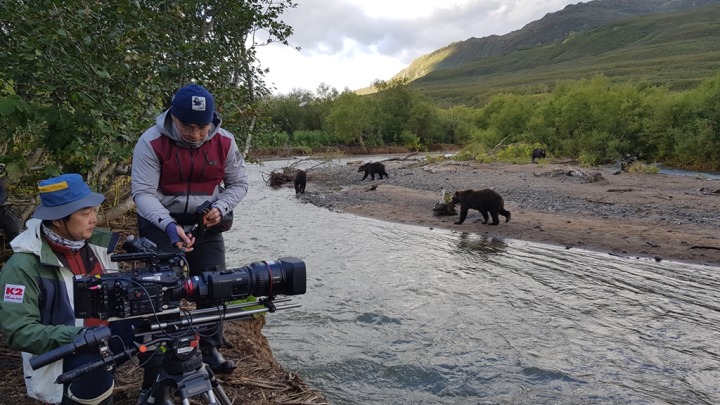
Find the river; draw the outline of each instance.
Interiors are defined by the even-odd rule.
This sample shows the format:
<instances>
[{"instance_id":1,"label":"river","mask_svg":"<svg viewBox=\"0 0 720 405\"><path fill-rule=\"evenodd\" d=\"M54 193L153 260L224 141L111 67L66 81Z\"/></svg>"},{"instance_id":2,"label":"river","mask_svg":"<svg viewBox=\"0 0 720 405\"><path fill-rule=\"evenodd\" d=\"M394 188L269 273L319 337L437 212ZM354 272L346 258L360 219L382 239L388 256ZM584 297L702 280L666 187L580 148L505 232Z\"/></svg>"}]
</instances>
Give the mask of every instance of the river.
<instances>
[{"instance_id":1,"label":"river","mask_svg":"<svg viewBox=\"0 0 720 405\"><path fill-rule=\"evenodd\" d=\"M264 332L278 361L336 404L720 404L720 357L717 345L720 328L720 283L717 268L666 261L659 262L620 258L599 253L512 240L494 240L479 235L391 223L334 212L301 202L291 188L271 189L262 179L284 162L249 165L251 191L235 212L235 227L226 234L229 266L288 256L300 257L307 265L307 293L292 299L302 307L270 314Z\"/></svg>"}]
</instances>

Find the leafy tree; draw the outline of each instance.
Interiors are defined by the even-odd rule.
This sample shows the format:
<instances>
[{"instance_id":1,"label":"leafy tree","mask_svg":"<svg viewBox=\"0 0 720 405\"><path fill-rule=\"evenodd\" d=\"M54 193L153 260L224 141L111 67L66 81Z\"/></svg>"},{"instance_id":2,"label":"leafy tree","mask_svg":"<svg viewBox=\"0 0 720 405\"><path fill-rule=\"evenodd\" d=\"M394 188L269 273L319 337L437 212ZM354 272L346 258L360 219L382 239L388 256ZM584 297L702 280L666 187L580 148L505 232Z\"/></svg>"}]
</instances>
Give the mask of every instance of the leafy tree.
<instances>
[{"instance_id":1,"label":"leafy tree","mask_svg":"<svg viewBox=\"0 0 720 405\"><path fill-rule=\"evenodd\" d=\"M409 129L407 125L411 115L412 110L418 101L420 97L417 91L410 89L407 78L401 78L388 81L376 81L372 84L379 92L372 97L377 107L375 119L378 131L385 143L393 144L399 142L401 133L405 129Z\"/></svg>"},{"instance_id":2,"label":"leafy tree","mask_svg":"<svg viewBox=\"0 0 720 405\"><path fill-rule=\"evenodd\" d=\"M535 109L535 101L532 97L526 96L520 96L512 94L499 94L494 97L482 111L480 115L478 124L482 128L489 129L494 133L496 138L494 142L512 143L523 138L528 132L527 124Z\"/></svg>"},{"instance_id":3,"label":"leafy tree","mask_svg":"<svg viewBox=\"0 0 720 405\"><path fill-rule=\"evenodd\" d=\"M720 170L720 74L714 78L706 81L697 88L683 93L674 106L673 113L673 124L669 129L675 146L673 155L668 158L671 163L683 166L715 171Z\"/></svg>"},{"instance_id":4,"label":"leafy tree","mask_svg":"<svg viewBox=\"0 0 720 405\"><path fill-rule=\"evenodd\" d=\"M373 119L374 108L369 99L348 91L339 95L335 100L331 110L325 121L326 128L332 135L348 144L356 144L362 147L366 147L366 141L375 133L375 123Z\"/></svg>"},{"instance_id":5,"label":"leafy tree","mask_svg":"<svg viewBox=\"0 0 720 405\"><path fill-rule=\"evenodd\" d=\"M74 171L89 175L102 192L113 186L111 170L128 163L134 141L168 103L175 90L188 82L196 82L210 88L217 98L216 106L224 115L227 128L238 134L250 134L254 125L256 96L267 94L262 78L265 71L259 66L255 52L257 46L276 41L286 44L293 29L279 20L280 14L295 4L288 0L211 1L177 1L123 0L104 2L40 0L36 1L9 0L0 2L0 113L5 126L0 138L3 148L9 151L14 178L31 186L49 171ZM35 161L45 164L45 170L39 171L28 165L28 150L46 157ZM17 136L29 128L36 132L29 136Z\"/></svg>"},{"instance_id":6,"label":"leafy tree","mask_svg":"<svg viewBox=\"0 0 720 405\"><path fill-rule=\"evenodd\" d=\"M416 134L424 145L430 145L436 143L441 142L442 138L440 134L441 127L436 108L426 101L422 101L414 105L411 110L405 127L412 133Z\"/></svg>"},{"instance_id":7,"label":"leafy tree","mask_svg":"<svg viewBox=\"0 0 720 405\"><path fill-rule=\"evenodd\" d=\"M471 141L473 133L477 131L476 120L475 116L478 110L461 105L462 106L450 107L447 109L439 109L437 112L440 123L440 132L445 135L442 142L461 145L464 145Z\"/></svg>"}]
</instances>

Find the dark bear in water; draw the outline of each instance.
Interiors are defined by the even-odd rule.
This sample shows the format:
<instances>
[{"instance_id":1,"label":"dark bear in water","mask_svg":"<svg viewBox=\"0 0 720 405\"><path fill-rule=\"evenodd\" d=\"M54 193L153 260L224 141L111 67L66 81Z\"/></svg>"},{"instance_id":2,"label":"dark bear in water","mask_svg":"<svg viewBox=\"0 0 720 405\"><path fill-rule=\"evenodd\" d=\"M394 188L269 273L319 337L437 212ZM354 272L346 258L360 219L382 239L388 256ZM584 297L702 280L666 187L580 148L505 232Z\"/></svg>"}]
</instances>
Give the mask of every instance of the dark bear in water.
<instances>
[{"instance_id":1,"label":"dark bear in water","mask_svg":"<svg viewBox=\"0 0 720 405\"><path fill-rule=\"evenodd\" d=\"M461 204L460 217L454 224L462 224L466 218L470 208L474 209L480 212L484 219L483 224L487 224L489 219L488 214L492 217L493 222L489 225L499 225L499 220L498 215L503 215L506 219L505 223L509 221L511 217L511 213L504 209L504 201L501 195L491 189L484 189L480 190L465 190L455 192L449 204Z\"/></svg>"},{"instance_id":2,"label":"dark bear in water","mask_svg":"<svg viewBox=\"0 0 720 405\"><path fill-rule=\"evenodd\" d=\"M295 174L293 182L296 194L301 194L305 192L306 183L307 179L307 175L305 171L301 170L297 170Z\"/></svg>"},{"instance_id":3,"label":"dark bear in water","mask_svg":"<svg viewBox=\"0 0 720 405\"><path fill-rule=\"evenodd\" d=\"M537 148L532 151L532 163L538 163L534 160L538 159L542 159L546 158L546 153L545 149L544 149Z\"/></svg>"},{"instance_id":4,"label":"dark bear in water","mask_svg":"<svg viewBox=\"0 0 720 405\"><path fill-rule=\"evenodd\" d=\"M365 174L361 181L366 179L370 174L371 180L375 180L375 174L379 174L379 179L382 179L384 175L386 179L389 177L385 170L385 166L379 162L374 163L366 163L360 166L358 172L363 172L364 170Z\"/></svg>"}]
</instances>

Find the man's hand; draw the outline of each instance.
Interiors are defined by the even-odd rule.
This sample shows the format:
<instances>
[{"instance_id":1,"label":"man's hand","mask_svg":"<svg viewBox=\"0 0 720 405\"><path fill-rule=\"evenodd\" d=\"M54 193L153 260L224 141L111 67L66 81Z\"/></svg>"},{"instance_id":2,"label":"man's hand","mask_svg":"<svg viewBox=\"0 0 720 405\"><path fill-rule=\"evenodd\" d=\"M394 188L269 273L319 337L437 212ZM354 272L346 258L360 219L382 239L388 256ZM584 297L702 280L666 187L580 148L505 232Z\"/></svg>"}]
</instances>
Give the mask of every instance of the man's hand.
<instances>
[{"instance_id":1,"label":"man's hand","mask_svg":"<svg viewBox=\"0 0 720 405\"><path fill-rule=\"evenodd\" d=\"M217 208L213 207L204 217L206 227L211 227L216 225L220 223L223 217L220 210Z\"/></svg>"},{"instance_id":2,"label":"man's hand","mask_svg":"<svg viewBox=\"0 0 720 405\"><path fill-rule=\"evenodd\" d=\"M189 252L193 250L193 245L195 241L195 238L192 234L188 235L185 232L183 227L176 224L177 223L172 223L167 226L165 231L169 238L172 244L179 249L184 252Z\"/></svg>"}]
</instances>

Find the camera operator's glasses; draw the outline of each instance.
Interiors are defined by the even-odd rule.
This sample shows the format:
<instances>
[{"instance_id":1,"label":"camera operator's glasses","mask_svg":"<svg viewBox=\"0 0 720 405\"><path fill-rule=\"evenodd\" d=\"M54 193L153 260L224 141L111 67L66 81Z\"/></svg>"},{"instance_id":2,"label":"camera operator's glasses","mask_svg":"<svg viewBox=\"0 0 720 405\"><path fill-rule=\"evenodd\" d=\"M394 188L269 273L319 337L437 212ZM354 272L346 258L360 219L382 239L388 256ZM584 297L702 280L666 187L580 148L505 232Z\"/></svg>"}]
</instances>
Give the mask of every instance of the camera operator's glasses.
<instances>
[{"instance_id":1,"label":"camera operator's glasses","mask_svg":"<svg viewBox=\"0 0 720 405\"><path fill-rule=\"evenodd\" d=\"M200 134L207 133L210 129L213 123L201 124L203 125L196 124L186 123L178 119L177 122L177 126L180 132L184 135L190 136L200 132Z\"/></svg>"}]
</instances>

